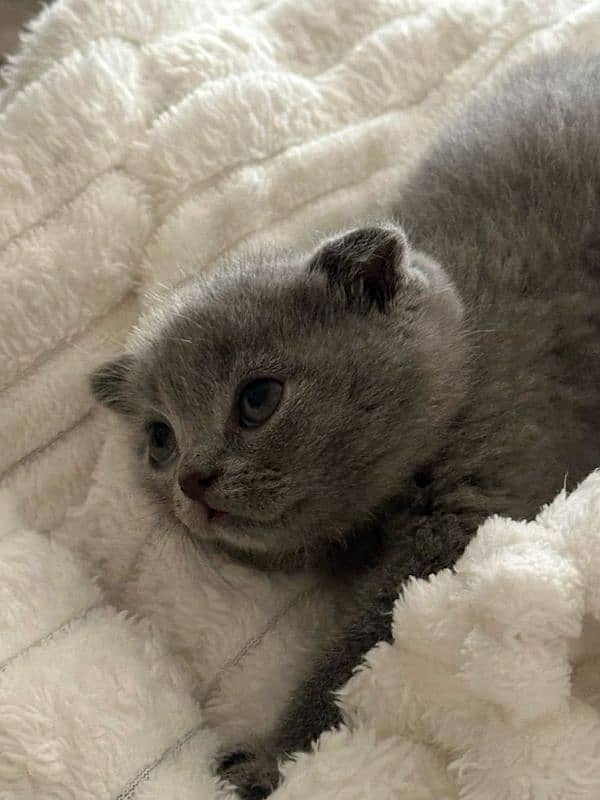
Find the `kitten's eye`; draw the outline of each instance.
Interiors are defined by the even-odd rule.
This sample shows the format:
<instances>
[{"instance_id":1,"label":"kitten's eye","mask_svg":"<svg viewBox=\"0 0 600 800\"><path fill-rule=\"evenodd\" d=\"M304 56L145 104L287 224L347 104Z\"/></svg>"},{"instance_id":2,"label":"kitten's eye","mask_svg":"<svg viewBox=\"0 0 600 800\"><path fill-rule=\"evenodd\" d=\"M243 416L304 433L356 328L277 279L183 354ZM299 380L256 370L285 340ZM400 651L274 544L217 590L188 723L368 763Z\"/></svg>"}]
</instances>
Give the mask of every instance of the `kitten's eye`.
<instances>
[{"instance_id":1,"label":"kitten's eye","mask_svg":"<svg viewBox=\"0 0 600 800\"><path fill-rule=\"evenodd\" d=\"M155 466L163 465L168 461L175 451L176 443L175 435L171 427L167 424L162 422L157 421L150 423L148 428L149 442L149 455L151 463Z\"/></svg>"},{"instance_id":2,"label":"kitten's eye","mask_svg":"<svg viewBox=\"0 0 600 800\"><path fill-rule=\"evenodd\" d=\"M282 383L274 379L262 378L253 381L244 388L239 398L239 410L240 422L243 427L258 427L270 418L277 408L281 399L283 388Z\"/></svg>"}]
</instances>

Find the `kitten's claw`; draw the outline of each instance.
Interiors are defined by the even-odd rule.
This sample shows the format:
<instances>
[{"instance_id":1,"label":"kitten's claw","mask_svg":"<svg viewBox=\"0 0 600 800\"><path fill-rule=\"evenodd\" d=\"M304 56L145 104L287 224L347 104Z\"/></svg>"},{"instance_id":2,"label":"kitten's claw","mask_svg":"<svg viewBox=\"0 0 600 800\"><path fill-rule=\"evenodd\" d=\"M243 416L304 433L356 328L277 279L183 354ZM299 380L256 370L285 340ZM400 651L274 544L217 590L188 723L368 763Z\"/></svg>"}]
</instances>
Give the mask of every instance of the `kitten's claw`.
<instances>
[{"instance_id":1,"label":"kitten's claw","mask_svg":"<svg viewBox=\"0 0 600 800\"><path fill-rule=\"evenodd\" d=\"M276 760L267 756L245 751L237 751L224 754L219 761L218 770L220 777L226 780L235 787L239 796L243 800L262 800L270 795L277 787L280 776Z\"/></svg>"}]
</instances>

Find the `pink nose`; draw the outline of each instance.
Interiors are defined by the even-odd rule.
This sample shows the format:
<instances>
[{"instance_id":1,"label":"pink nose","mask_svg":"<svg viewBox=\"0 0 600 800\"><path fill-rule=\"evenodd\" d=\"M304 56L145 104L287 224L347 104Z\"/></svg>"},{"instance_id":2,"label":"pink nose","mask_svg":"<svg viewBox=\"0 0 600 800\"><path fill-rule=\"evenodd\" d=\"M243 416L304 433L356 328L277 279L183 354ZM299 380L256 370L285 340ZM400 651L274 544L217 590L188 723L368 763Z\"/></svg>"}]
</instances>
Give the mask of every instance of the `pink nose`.
<instances>
[{"instance_id":1,"label":"pink nose","mask_svg":"<svg viewBox=\"0 0 600 800\"><path fill-rule=\"evenodd\" d=\"M205 492L212 483L214 479L214 475L206 476L198 472L192 472L179 477L179 485L183 493L189 498L198 502L204 502L204 496Z\"/></svg>"}]
</instances>

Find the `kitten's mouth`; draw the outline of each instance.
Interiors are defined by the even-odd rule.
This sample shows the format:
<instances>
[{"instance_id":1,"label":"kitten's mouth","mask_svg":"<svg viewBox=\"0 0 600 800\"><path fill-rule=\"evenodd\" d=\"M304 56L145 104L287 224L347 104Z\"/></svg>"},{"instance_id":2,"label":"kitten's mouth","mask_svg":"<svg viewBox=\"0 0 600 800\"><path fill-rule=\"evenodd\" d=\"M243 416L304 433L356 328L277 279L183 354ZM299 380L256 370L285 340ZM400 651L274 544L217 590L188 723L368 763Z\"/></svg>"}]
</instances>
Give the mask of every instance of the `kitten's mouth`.
<instances>
[{"instance_id":1,"label":"kitten's mouth","mask_svg":"<svg viewBox=\"0 0 600 800\"><path fill-rule=\"evenodd\" d=\"M212 507L206 503L204 503L206 509L207 517L209 523L214 520L221 519L227 516L228 512L217 508Z\"/></svg>"},{"instance_id":2,"label":"kitten's mouth","mask_svg":"<svg viewBox=\"0 0 600 800\"><path fill-rule=\"evenodd\" d=\"M220 537L225 534L237 536L241 534L254 538L264 536L265 526L269 528L281 518L279 516L266 520L260 520L212 505L207 499L203 499L192 503L175 503L174 513L190 532L196 536L201 536L211 531L213 536Z\"/></svg>"}]
</instances>

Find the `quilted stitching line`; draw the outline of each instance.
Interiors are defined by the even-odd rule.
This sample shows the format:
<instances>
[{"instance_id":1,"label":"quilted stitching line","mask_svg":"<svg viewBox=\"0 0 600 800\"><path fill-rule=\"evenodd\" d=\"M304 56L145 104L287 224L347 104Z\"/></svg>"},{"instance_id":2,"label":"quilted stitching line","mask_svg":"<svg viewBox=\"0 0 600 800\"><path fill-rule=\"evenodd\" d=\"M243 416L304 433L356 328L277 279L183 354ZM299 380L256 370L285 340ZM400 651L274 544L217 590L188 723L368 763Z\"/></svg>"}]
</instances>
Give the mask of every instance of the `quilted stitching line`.
<instances>
[{"instance_id":1,"label":"quilted stitching line","mask_svg":"<svg viewBox=\"0 0 600 800\"><path fill-rule=\"evenodd\" d=\"M88 616L91 611L101 607L102 603L97 603L90 606L84 611L78 615L69 619L44 636L36 640L2 662L0 662L0 674L6 671L13 663L21 658L30 651L41 646L48 643L67 630L71 625L80 623Z\"/></svg>"}]
</instances>

